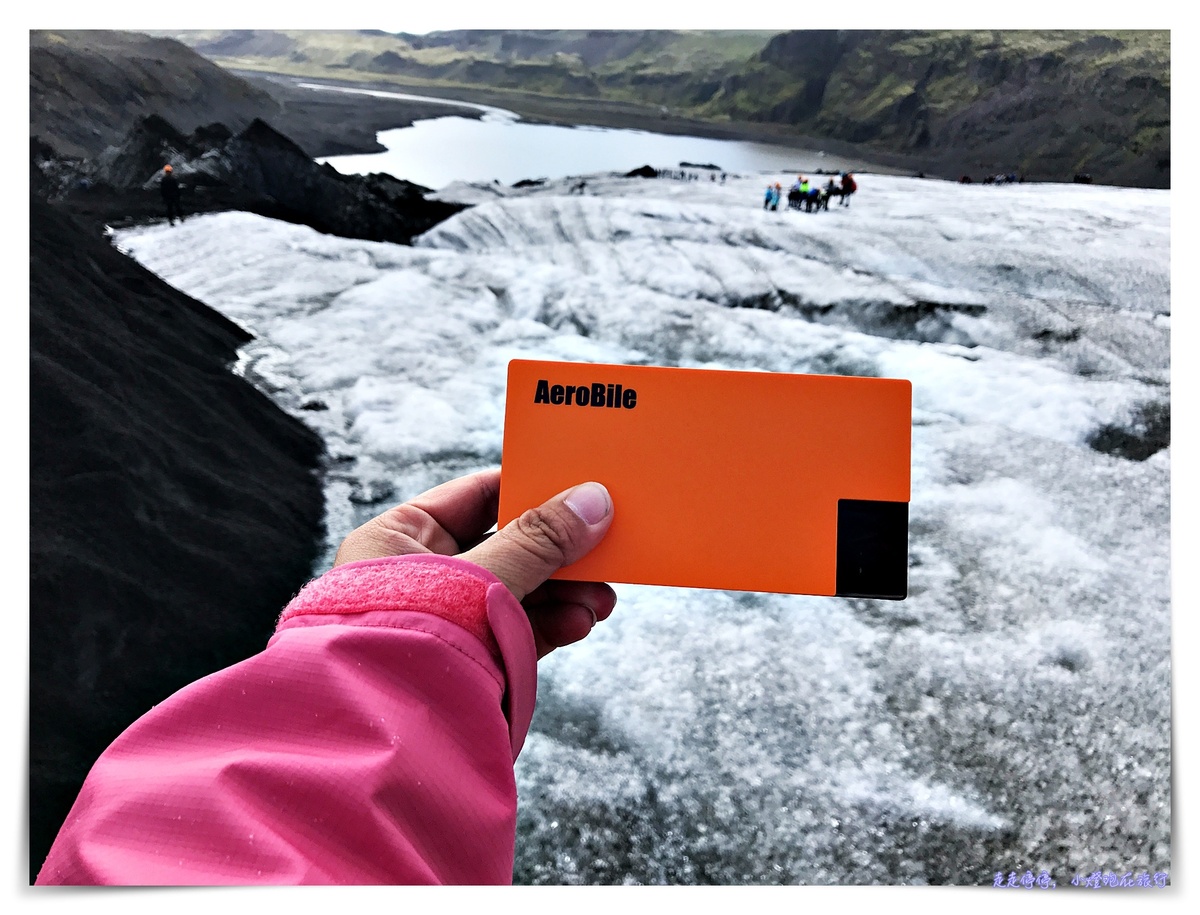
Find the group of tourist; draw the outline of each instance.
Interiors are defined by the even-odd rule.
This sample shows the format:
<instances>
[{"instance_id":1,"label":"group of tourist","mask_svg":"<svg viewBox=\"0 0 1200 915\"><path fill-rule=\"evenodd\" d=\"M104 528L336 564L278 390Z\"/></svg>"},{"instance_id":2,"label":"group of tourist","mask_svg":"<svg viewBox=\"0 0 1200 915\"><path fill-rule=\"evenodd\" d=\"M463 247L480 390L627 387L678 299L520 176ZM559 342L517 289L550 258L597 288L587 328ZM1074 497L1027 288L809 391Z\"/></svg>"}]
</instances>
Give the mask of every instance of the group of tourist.
<instances>
[{"instance_id":1,"label":"group of tourist","mask_svg":"<svg viewBox=\"0 0 1200 915\"><path fill-rule=\"evenodd\" d=\"M839 197L839 206L849 206L849 198L857 189L856 181L849 172L843 172L840 177L840 184L832 177L822 186L800 174L786 193L787 209L804 210L808 212L828 210L830 197ZM763 209L777 211L783 197L782 184L777 183L767 185L763 200Z\"/></svg>"}]
</instances>

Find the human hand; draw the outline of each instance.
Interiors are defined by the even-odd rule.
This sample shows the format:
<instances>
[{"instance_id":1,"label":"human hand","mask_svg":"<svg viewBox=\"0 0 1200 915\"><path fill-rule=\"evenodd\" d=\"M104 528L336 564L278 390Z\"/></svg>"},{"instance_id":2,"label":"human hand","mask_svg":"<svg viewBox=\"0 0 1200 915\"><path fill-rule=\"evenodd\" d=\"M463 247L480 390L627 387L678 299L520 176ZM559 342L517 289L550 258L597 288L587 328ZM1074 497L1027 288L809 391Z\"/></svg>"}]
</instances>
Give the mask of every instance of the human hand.
<instances>
[{"instance_id":1,"label":"human hand","mask_svg":"<svg viewBox=\"0 0 1200 915\"><path fill-rule=\"evenodd\" d=\"M555 571L583 557L600 542L612 522L612 503L606 489L598 483L585 483L560 493L538 507L529 510L489 537L484 535L497 520L500 470L488 470L447 482L377 516L350 533L339 546L334 566L353 561L419 553L450 555L471 561L495 574L521 602L531 622L539 660L555 648L584 639L598 620L607 619L615 605L615 591L606 583L547 580Z\"/></svg>"}]
</instances>

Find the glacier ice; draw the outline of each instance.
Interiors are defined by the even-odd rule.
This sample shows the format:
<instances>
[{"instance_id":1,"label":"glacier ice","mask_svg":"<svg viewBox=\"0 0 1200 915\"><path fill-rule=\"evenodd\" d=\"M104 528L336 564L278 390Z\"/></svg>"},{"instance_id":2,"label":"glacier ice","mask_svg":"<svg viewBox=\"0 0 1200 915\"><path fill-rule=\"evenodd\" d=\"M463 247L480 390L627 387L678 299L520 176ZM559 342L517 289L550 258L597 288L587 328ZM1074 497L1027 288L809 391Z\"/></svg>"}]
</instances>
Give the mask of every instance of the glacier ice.
<instances>
[{"instance_id":1,"label":"glacier ice","mask_svg":"<svg viewBox=\"0 0 1200 915\"><path fill-rule=\"evenodd\" d=\"M452 184L436 196L474 205L405 247L337 238L240 212L115 232L116 243L151 270L255 332L240 365L246 375L328 441L329 552L354 525L433 484L500 461L506 362L513 357L905 377L914 381L910 596L904 603L618 585L618 610L586 640L544 660L534 730L516 767L521 797L516 879L526 883L987 884L997 870L1049 870L1061 884L1082 870L1170 870L1170 452L1163 427L1146 430L1145 416L1170 417L1170 192L1077 185L973 185L863 174L853 207L812 214L761 210L762 175L733 176L723 185L591 175L581 196L567 179L528 187ZM1135 461L1101 447L1106 427L1146 438L1150 458Z\"/></svg>"}]
</instances>

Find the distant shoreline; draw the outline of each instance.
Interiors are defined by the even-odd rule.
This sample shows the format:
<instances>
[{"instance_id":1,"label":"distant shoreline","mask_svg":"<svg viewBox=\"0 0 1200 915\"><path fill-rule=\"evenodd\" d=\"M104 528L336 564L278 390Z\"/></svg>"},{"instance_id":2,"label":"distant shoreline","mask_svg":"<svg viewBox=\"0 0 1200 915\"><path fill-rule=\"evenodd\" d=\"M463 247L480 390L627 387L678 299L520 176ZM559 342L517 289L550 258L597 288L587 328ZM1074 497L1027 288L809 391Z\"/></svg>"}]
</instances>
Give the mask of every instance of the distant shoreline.
<instances>
[{"instance_id":1,"label":"distant shoreline","mask_svg":"<svg viewBox=\"0 0 1200 915\"><path fill-rule=\"evenodd\" d=\"M744 122L717 123L663 114L652 107L602 100L567 99L506 90L484 90L468 87L449 87L376 80L353 81L252 70L233 70L237 76L259 84L273 93L294 97L296 93L318 94L315 90L299 88L301 83L317 83L342 88L403 93L447 100L445 104L379 98L366 95L337 94L338 100L329 99L330 123L322 125L309 123L306 129L314 136L302 144L311 150L325 142L337 142L336 152L313 152L315 159L333 155L380 152L381 146L362 137L355 145L347 128L353 124L362 135L362 121L374 122L376 130L406 127L420 119L445 116L480 117L481 113L465 107L452 106L452 101L483 105L515 111L525 122L571 126L590 126L761 143L799 151L822 151L841 158L854 159L864 164L861 170L897 174L916 174L922 171L922 163L910 157L890 155L853 144L788 133L786 126ZM380 126L384 110L400 121ZM928 176L952 179L958 175L937 174L924 167ZM288 135L286 119L279 128Z\"/></svg>"}]
</instances>

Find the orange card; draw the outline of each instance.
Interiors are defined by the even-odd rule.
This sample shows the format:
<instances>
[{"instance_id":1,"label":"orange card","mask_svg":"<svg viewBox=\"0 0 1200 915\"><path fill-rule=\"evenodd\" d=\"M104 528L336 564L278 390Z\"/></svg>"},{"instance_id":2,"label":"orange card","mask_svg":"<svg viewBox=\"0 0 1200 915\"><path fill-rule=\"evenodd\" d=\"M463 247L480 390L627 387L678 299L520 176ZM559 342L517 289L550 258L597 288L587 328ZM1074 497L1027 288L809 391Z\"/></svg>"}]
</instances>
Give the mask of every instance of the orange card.
<instances>
[{"instance_id":1,"label":"orange card","mask_svg":"<svg viewBox=\"0 0 1200 915\"><path fill-rule=\"evenodd\" d=\"M605 484L614 502L614 520L606 537L592 553L556 574L554 578L754 591L903 599L907 592L911 441L911 382L893 379L514 360L509 365L499 507L500 526L574 484L592 480Z\"/></svg>"}]
</instances>

